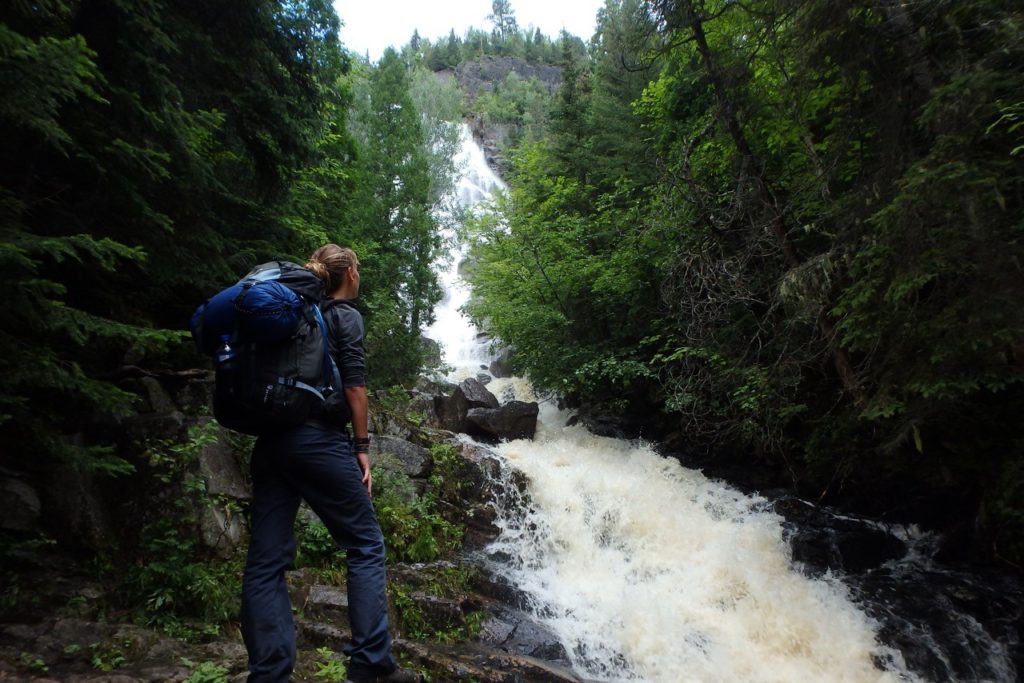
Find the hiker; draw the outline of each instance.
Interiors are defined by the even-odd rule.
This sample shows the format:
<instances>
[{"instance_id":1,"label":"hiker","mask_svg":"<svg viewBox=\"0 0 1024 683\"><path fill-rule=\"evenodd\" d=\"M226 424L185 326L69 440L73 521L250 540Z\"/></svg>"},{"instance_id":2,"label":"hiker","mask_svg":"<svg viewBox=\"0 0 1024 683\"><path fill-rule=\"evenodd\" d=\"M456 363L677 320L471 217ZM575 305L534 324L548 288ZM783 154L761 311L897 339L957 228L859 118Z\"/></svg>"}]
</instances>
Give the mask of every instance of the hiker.
<instances>
[{"instance_id":1,"label":"hiker","mask_svg":"<svg viewBox=\"0 0 1024 683\"><path fill-rule=\"evenodd\" d=\"M295 557L296 545L293 530L300 499L305 500L327 527L335 541L347 553L347 584L352 641L344 652L349 656L348 679L353 683L372 681L418 681L417 675L397 668L388 627L384 539L371 502L372 480L369 458L368 414L362 316L349 302L358 296L360 281L357 257L352 250L329 243L313 252L305 267L323 281L327 297L321 307L329 334L331 355L339 368L345 389L331 396L321 414L296 427L259 437L252 452L251 538L242 588L242 632L249 655L250 683L287 682L296 661L295 630L285 576ZM349 409L354 439L350 439L346 425Z\"/></svg>"}]
</instances>

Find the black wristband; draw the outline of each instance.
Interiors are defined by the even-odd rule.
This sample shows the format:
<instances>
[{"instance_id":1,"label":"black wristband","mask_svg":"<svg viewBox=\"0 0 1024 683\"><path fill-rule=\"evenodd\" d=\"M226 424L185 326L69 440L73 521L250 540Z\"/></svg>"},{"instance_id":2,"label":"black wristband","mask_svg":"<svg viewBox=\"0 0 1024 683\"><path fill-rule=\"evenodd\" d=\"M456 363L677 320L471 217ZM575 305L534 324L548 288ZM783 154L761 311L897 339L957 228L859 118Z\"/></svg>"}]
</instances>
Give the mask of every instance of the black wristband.
<instances>
[{"instance_id":1,"label":"black wristband","mask_svg":"<svg viewBox=\"0 0 1024 683\"><path fill-rule=\"evenodd\" d=\"M367 437L357 437L353 439L354 449L355 453L369 453L370 447L370 439L367 435Z\"/></svg>"}]
</instances>

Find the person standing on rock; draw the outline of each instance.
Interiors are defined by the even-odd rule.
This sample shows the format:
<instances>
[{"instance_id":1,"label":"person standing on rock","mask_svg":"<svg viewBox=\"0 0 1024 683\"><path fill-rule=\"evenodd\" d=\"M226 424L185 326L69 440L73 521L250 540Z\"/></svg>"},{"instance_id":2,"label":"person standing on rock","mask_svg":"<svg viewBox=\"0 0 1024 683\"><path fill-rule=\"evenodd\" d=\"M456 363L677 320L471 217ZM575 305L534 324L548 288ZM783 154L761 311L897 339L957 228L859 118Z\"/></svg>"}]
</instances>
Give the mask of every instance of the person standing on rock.
<instances>
[{"instance_id":1,"label":"person standing on rock","mask_svg":"<svg viewBox=\"0 0 1024 683\"><path fill-rule=\"evenodd\" d=\"M358 296L360 281L357 258L353 250L329 244L314 251L305 267L324 281L327 298L321 307L329 331L330 351L344 379L344 391L336 393L322 415L290 430L257 439L252 455L253 498L251 508L251 538L242 587L242 633L249 655L249 683L286 683L296 662L296 636L285 576L295 557L294 523L300 502L303 498L324 523L338 546L346 551L348 570L347 584L352 641L344 652L349 656L348 673L350 683L385 681L396 683L420 680L416 675L398 668L392 652L387 613L384 539L370 499L372 484L369 456L368 413L362 316L349 302ZM347 428L349 412L355 439L349 439Z\"/></svg>"}]
</instances>

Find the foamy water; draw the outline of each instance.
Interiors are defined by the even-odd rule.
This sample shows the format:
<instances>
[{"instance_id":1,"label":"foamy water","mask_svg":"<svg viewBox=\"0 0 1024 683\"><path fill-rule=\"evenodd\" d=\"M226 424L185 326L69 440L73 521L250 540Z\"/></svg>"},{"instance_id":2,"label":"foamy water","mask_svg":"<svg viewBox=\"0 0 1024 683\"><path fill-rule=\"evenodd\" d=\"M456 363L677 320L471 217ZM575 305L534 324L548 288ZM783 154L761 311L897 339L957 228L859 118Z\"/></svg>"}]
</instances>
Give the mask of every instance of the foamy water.
<instances>
[{"instance_id":1,"label":"foamy water","mask_svg":"<svg viewBox=\"0 0 1024 683\"><path fill-rule=\"evenodd\" d=\"M547 406L542 412L543 425L534 441L518 440L496 448L510 467L525 474L529 482L526 500L500 511L501 535L492 548L496 556L514 559L495 568L530 597L534 613L561 638L577 672L596 680L689 681L885 681L916 680L903 670L900 654L876 642L874 625L853 605L839 581L809 579L792 568L779 516L765 510L765 500L742 494L633 442L594 436L581 427L563 427L567 415ZM893 671L881 671L874 661L895 662Z\"/></svg>"},{"instance_id":2,"label":"foamy water","mask_svg":"<svg viewBox=\"0 0 1024 683\"><path fill-rule=\"evenodd\" d=\"M667 682L862 682L919 680L904 669L901 654L877 642L875 625L853 604L839 580L807 578L792 567L779 516L769 512L764 499L744 495L660 455L641 443L594 436L581 427L565 426L570 416L544 401L535 440L517 440L497 447L506 479L521 471L529 483L523 497L510 482L497 522L502 532L490 549L495 570L524 592L536 617L558 636L579 675L592 680ZM456 273L461 249L443 278L447 293L428 335L442 343L453 381L477 374L489 355L471 323L460 312L469 291ZM469 171L459 194L467 206L486 198L500 184L483 162L483 155L464 129L464 157ZM496 379L487 386L501 400L537 400L526 379Z\"/></svg>"}]
</instances>

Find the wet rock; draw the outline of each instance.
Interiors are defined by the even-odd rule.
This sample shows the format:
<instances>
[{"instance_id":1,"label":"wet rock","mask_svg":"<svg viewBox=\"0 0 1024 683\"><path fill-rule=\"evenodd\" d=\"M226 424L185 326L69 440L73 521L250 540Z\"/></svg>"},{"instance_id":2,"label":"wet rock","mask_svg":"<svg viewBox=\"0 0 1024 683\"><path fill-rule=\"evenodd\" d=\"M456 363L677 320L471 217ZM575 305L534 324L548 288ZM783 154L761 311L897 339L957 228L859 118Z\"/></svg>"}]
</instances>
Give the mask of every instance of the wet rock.
<instances>
[{"instance_id":1,"label":"wet rock","mask_svg":"<svg viewBox=\"0 0 1024 683\"><path fill-rule=\"evenodd\" d=\"M509 653L480 644L462 644L449 646L398 641L395 649L401 655L417 664L427 667L440 680L450 681L461 680L474 680L481 683L581 683L581 679L564 667L528 656Z\"/></svg>"},{"instance_id":2,"label":"wet rock","mask_svg":"<svg viewBox=\"0 0 1024 683\"><path fill-rule=\"evenodd\" d=\"M468 401L464 392L461 387L456 387L449 396L434 396L434 408L440 428L456 433L465 432L466 416L469 409Z\"/></svg>"},{"instance_id":3,"label":"wet rock","mask_svg":"<svg viewBox=\"0 0 1024 683\"><path fill-rule=\"evenodd\" d=\"M484 385L479 379L467 378L459 386L466 398L467 405L470 409L475 408L498 408L499 404L497 399Z\"/></svg>"},{"instance_id":4,"label":"wet rock","mask_svg":"<svg viewBox=\"0 0 1024 683\"><path fill-rule=\"evenodd\" d=\"M485 386L495 379L488 373L486 372L481 372L476 375L476 380Z\"/></svg>"},{"instance_id":5,"label":"wet rock","mask_svg":"<svg viewBox=\"0 0 1024 683\"><path fill-rule=\"evenodd\" d=\"M500 609L481 626L480 641L509 653L529 656L566 665L570 664L566 650L552 631L538 622L525 612L509 609Z\"/></svg>"},{"instance_id":6,"label":"wet rock","mask_svg":"<svg viewBox=\"0 0 1024 683\"><path fill-rule=\"evenodd\" d=\"M511 608L519 610L525 610L529 608L529 599L526 593L518 586L505 577L488 571L483 573L476 577L473 583L473 588L481 594ZM492 554L491 560L498 562L507 562L513 558L503 558Z\"/></svg>"},{"instance_id":7,"label":"wet rock","mask_svg":"<svg viewBox=\"0 0 1024 683\"><path fill-rule=\"evenodd\" d=\"M491 441L510 440L534 437L539 409L537 402L511 401L497 408L472 408L466 412L467 432Z\"/></svg>"},{"instance_id":8,"label":"wet rock","mask_svg":"<svg viewBox=\"0 0 1024 683\"><path fill-rule=\"evenodd\" d=\"M496 378L505 378L513 376L513 373L511 361L514 354L514 347L506 347L501 350L496 358L490 363L488 368L491 375Z\"/></svg>"},{"instance_id":9,"label":"wet rock","mask_svg":"<svg viewBox=\"0 0 1024 683\"><path fill-rule=\"evenodd\" d=\"M625 416L610 412L592 409L581 409L580 413L569 420L568 425L572 426L578 423L583 425L590 432L598 436L617 438L632 438L636 428L629 419Z\"/></svg>"},{"instance_id":10,"label":"wet rock","mask_svg":"<svg viewBox=\"0 0 1024 683\"><path fill-rule=\"evenodd\" d=\"M1024 669L1024 659L1020 639L1021 628L1024 623L1024 591L1018 581L1004 576L985 576L901 563L873 570L861 577L847 577L862 608L879 623L879 640L899 650L909 668L929 680L997 681L1014 680L1012 672ZM992 648L993 640L1005 644L1006 648Z\"/></svg>"},{"instance_id":11,"label":"wet rock","mask_svg":"<svg viewBox=\"0 0 1024 683\"><path fill-rule=\"evenodd\" d=\"M788 539L792 549L793 560L804 565L804 569L814 575L830 570L840 570L850 573L855 573L878 567L889 561L903 557L908 550L905 543L875 523L846 516L839 516L830 511L793 497L781 497L772 504L773 510L787 519Z\"/></svg>"}]
</instances>

